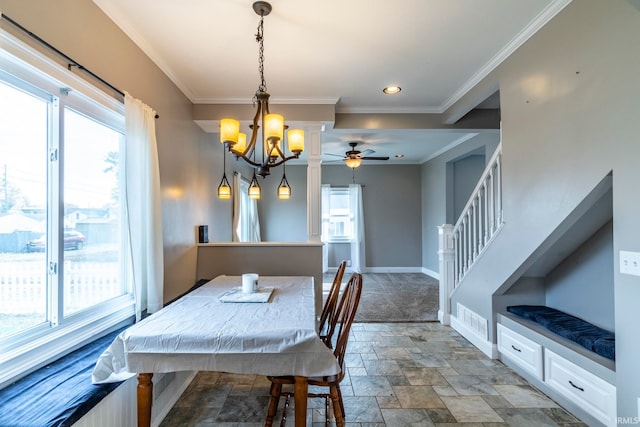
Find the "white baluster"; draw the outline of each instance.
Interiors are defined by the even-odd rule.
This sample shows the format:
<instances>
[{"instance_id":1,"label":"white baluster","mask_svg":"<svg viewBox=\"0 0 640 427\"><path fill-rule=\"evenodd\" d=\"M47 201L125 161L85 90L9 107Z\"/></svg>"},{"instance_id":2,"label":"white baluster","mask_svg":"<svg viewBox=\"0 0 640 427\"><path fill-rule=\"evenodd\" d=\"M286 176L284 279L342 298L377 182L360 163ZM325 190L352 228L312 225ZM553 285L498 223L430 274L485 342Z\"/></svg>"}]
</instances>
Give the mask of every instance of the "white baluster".
<instances>
[{"instance_id":1,"label":"white baluster","mask_svg":"<svg viewBox=\"0 0 640 427\"><path fill-rule=\"evenodd\" d=\"M497 182L496 189L497 193L496 222L496 226L502 224L502 153L496 159L496 168Z\"/></svg>"},{"instance_id":2,"label":"white baluster","mask_svg":"<svg viewBox=\"0 0 640 427\"><path fill-rule=\"evenodd\" d=\"M483 203L484 211L484 239L483 246L486 245L489 239L489 212L488 201L487 182L486 177L483 183L483 187L484 205Z\"/></svg>"},{"instance_id":3,"label":"white baluster","mask_svg":"<svg viewBox=\"0 0 640 427\"><path fill-rule=\"evenodd\" d=\"M489 215L490 219L489 238L492 237L495 230L495 225L494 221L495 217L495 201L494 186L494 182L493 165L490 170L488 178L489 184Z\"/></svg>"},{"instance_id":4,"label":"white baluster","mask_svg":"<svg viewBox=\"0 0 640 427\"><path fill-rule=\"evenodd\" d=\"M474 261L475 263L475 258L477 258L478 252L478 244L477 246L478 238L478 216L477 199L478 198L474 197L471 209L472 219L472 233L473 231L472 246L473 249L472 254L472 265Z\"/></svg>"}]
</instances>

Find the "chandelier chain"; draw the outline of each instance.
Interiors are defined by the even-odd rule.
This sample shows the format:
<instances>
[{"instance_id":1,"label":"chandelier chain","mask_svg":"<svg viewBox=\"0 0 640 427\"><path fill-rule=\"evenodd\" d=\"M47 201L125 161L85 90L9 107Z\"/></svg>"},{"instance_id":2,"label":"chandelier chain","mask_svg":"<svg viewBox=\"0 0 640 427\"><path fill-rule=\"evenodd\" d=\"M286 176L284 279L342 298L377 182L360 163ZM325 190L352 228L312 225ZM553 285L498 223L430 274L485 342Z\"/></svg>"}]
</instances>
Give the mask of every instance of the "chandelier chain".
<instances>
[{"instance_id":1,"label":"chandelier chain","mask_svg":"<svg viewBox=\"0 0 640 427\"><path fill-rule=\"evenodd\" d=\"M260 76L261 82L257 92L267 92L265 77L264 79L264 26L263 24L264 20L264 16L261 12L259 26L257 27L256 40L259 44L259 64L258 69Z\"/></svg>"}]
</instances>

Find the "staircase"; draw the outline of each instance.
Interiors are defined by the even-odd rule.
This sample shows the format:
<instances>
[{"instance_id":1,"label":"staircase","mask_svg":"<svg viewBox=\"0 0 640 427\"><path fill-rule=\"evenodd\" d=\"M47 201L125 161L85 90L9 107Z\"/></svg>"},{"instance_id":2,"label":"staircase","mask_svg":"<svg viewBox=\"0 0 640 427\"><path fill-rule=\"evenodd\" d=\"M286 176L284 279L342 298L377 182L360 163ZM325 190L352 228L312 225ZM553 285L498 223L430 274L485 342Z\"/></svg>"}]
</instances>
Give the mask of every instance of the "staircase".
<instances>
[{"instance_id":1,"label":"staircase","mask_svg":"<svg viewBox=\"0 0 640 427\"><path fill-rule=\"evenodd\" d=\"M449 324L450 300L451 294L496 235L503 224L501 164L502 159L501 144L499 144L487 165L458 220L455 225L445 224L439 227L439 243L440 301L439 321L444 324Z\"/></svg>"}]
</instances>

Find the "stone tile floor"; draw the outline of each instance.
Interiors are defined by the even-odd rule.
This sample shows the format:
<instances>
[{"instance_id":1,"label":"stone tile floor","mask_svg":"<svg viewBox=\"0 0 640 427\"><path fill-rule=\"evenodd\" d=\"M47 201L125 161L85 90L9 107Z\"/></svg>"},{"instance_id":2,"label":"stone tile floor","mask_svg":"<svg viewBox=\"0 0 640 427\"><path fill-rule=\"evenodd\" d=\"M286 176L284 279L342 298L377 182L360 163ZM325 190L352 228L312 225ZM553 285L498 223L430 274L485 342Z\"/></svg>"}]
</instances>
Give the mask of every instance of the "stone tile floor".
<instances>
[{"instance_id":1,"label":"stone tile floor","mask_svg":"<svg viewBox=\"0 0 640 427\"><path fill-rule=\"evenodd\" d=\"M586 426L499 361L489 359L451 328L435 322L419 323L354 323L346 358L347 374L341 385L346 415L347 426L373 427L391 426L486 427L509 426L519 427L562 426ZM163 421L160 427L185 426L205 427L214 426L262 426L265 417L270 383L264 376L205 372L200 372ZM309 399L307 424L311 426L324 426L324 399ZM287 425L293 426L293 404L287 411ZM284 398L277 415L281 416Z\"/></svg>"}]
</instances>

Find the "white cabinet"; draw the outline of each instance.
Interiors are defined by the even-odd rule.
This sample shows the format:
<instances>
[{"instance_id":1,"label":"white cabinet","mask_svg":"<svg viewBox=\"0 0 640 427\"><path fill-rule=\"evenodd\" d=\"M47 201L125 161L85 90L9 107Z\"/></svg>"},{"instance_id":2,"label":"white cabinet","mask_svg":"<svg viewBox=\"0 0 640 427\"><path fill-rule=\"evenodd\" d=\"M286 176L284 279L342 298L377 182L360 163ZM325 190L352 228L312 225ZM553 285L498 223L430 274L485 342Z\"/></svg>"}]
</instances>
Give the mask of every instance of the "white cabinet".
<instances>
[{"instance_id":1,"label":"white cabinet","mask_svg":"<svg viewBox=\"0 0 640 427\"><path fill-rule=\"evenodd\" d=\"M564 358L545 348L544 367L544 382L559 393L577 404L607 426L616 426L616 390L614 386Z\"/></svg>"},{"instance_id":2,"label":"white cabinet","mask_svg":"<svg viewBox=\"0 0 640 427\"><path fill-rule=\"evenodd\" d=\"M497 324L497 335L498 349L502 356L506 357L527 371L536 378L542 380L543 378L543 354L542 346L527 338L505 327L501 324Z\"/></svg>"},{"instance_id":3,"label":"white cabinet","mask_svg":"<svg viewBox=\"0 0 640 427\"><path fill-rule=\"evenodd\" d=\"M521 370L532 376L532 383L544 392L557 399L558 403L566 405L570 403L575 406L576 414L591 424L601 423L607 426L616 426L616 388L612 383L613 379L603 370L603 366L581 355L576 353L575 358L571 358L572 350L541 335L534 330L516 325L512 329L508 318L502 319L508 326L498 322L497 327L498 349L503 360L517 371Z\"/></svg>"}]
</instances>

